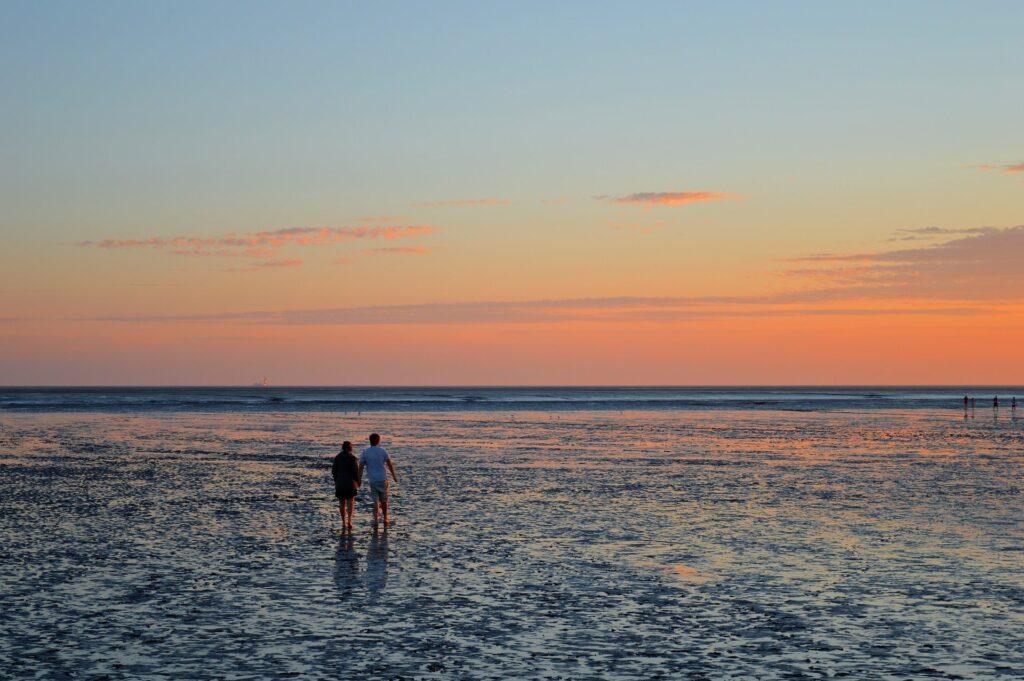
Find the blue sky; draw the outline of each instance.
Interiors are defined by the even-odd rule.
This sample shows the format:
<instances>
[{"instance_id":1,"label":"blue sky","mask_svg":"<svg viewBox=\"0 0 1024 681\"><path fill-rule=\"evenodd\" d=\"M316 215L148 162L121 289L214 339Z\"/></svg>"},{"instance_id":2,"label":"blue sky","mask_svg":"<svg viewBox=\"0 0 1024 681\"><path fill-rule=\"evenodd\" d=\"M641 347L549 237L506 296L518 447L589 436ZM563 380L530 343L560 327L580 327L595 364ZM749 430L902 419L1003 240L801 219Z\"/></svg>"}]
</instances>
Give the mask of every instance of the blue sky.
<instances>
[{"instance_id":1,"label":"blue sky","mask_svg":"<svg viewBox=\"0 0 1024 681\"><path fill-rule=\"evenodd\" d=\"M5 3L0 58L7 104L0 116L0 134L12 162L3 176L8 210L29 219L40 198L58 193L87 216L117 197L142 209L179 211L181 199L230 216L237 202L255 200L261 213L284 202L323 201L326 194L368 204L452 194L563 195L620 191L625 177L638 186L728 178L769 185L793 169L830 165L830 181L893 162L924 167L1000 155L1024 111L1024 60L1018 45L1024 6L1017 2L779 3L204 3ZM64 229L79 230L73 220L60 220Z\"/></svg>"}]
</instances>

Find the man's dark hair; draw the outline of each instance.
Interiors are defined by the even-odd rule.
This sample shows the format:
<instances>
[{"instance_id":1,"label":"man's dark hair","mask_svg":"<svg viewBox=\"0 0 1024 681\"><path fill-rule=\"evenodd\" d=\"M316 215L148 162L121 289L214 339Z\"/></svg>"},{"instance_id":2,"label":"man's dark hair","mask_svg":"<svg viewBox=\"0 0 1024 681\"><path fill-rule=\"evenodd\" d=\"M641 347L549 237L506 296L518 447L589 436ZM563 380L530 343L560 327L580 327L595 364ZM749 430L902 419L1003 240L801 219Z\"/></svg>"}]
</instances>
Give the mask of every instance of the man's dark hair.
<instances>
[{"instance_id":1,"label":"man's dark hair","mask_svg":"<svg viewBox=\"0 0 1024 681\"><path fill-rule=\"evenodd\" d=\"M373 432L369 437L369 441L372 446L377 446L379 443L381 438L379 434Z\"/></svg>"}]
</instances>

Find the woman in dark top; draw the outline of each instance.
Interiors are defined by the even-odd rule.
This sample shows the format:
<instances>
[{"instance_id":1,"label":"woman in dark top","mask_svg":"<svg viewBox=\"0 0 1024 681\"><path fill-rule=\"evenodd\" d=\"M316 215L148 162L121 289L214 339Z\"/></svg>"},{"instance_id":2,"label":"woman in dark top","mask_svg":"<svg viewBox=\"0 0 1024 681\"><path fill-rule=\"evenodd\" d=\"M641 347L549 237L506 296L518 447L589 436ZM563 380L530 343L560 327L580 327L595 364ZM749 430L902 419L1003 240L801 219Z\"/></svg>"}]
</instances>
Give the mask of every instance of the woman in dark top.
<instances>
[{"instance_id":1,"label":"woman in dark top","mask_svg":"<svg viewBox=\"0 0 1024 681\"><path fill-rule=\"evenodd\" d=\"M343 529L352 529L352 520L354 508L354 499L361 482L359 476L358 462L352 451L352 442L344 441L340 453L335 457L332 467L332 475L335 485L335 493L339 503L339 508L342 520Z\"/></svg>"}]
</instances>

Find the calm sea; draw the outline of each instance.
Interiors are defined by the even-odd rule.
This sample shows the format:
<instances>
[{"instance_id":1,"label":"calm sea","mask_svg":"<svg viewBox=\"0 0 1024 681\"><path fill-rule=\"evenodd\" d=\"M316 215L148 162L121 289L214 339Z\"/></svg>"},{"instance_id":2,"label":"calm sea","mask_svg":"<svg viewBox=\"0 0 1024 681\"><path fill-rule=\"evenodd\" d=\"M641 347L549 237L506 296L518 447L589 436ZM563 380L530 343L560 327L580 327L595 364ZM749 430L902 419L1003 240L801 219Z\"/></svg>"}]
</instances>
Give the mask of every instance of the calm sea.
<instances>
[{"instance_id":1,"label":"calm sea","mask_svg":"<svg viewBox=\"0 0 1024 681\"><path fill-rule=\"evenodd\" d=\"M191 412L378 412L636 411L736 409L756 409L810 411L898 409L917 410L962 410L964 395L975 396L977 408L991 408L993 396L999 396L1001 407L1009 408L1012 395L1024 396L1024 387L935 387L816 387L315 387L266 387L0 388L0 412Z\"/></svg>"}]
</instances>

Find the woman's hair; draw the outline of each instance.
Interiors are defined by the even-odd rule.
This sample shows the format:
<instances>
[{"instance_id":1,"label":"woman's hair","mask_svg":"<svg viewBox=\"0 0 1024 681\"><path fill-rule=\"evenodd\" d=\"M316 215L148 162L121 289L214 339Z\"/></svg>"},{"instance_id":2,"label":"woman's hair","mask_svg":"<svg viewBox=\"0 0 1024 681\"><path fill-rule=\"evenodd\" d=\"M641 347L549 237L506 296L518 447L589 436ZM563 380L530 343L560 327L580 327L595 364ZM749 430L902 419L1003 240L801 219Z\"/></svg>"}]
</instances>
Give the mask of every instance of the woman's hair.
<instances>
[{"instance_id":1,"label":"woman's hair","mask_svg":"<svg viewBox=\"0 0 1024 681\"><path fill-rule=\"evenodd\" d=\"M349 441L344 441L342 444L342 452L351 452L352 450L352 443Z\"/></svg>"}]
</instances>

